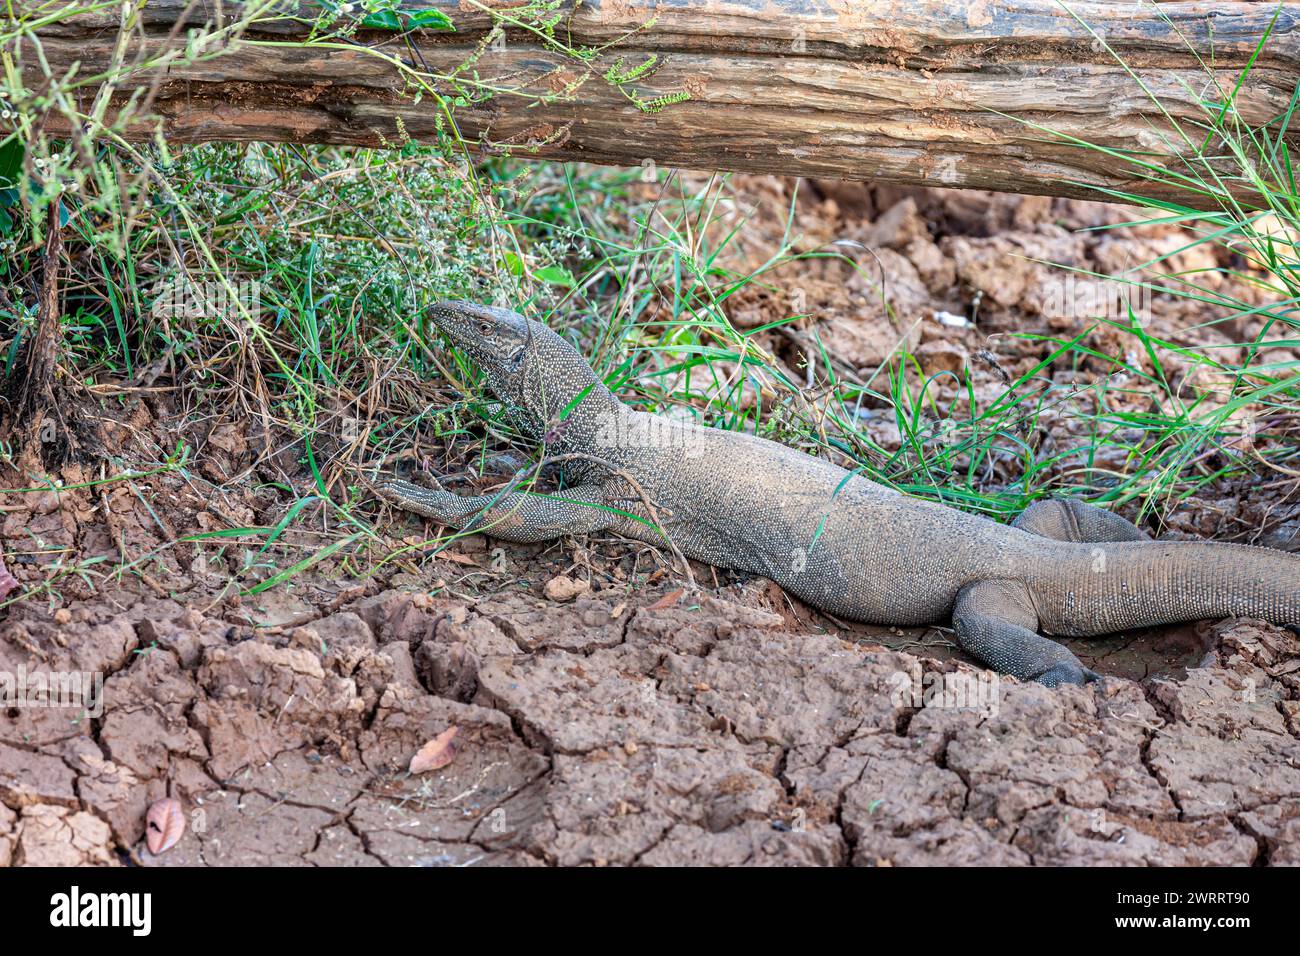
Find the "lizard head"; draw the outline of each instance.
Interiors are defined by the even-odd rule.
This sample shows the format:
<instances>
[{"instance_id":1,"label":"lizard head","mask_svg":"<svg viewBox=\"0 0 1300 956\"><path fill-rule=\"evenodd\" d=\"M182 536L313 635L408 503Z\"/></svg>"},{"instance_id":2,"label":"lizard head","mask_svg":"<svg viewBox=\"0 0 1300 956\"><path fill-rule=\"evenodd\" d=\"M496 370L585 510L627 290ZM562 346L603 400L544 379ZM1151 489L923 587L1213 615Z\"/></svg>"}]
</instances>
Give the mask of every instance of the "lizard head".
<instances>
[{"instance_id":1,"label":"lizard head","mask_svg":"<svg viewBox=\"0 0 1300 956\"><path fill-rule=\"evenodd\" d=\"M429 318L451 341L490 374L495 368L522 365L533 333L526 318L508 309L457 301L447 301L436 304L429 309Z\"/></svg>"},{"instance_id":2,"label":"lizard head","mask_svg":"<svg viewBox=\"0 0 1300 956\"><path fill-rule=\"evenodd\" d=\"M432 323L485 372L490 389L505 403L516 424L535 438L553 440L557 426L565 420L570 431L582 425L582 419L617 401L574 347L544 324L507 309L449 300L432 306L428 314Z\"/></svg>"}]
</instances>

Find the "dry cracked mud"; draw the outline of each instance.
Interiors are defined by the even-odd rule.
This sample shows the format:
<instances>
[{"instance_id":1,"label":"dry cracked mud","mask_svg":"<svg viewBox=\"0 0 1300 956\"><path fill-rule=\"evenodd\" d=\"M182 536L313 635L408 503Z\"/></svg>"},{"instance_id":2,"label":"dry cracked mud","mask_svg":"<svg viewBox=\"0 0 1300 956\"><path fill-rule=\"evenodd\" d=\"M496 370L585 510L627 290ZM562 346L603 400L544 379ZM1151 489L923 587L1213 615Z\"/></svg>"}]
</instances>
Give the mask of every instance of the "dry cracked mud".
<instances>
[{"instance_id":1,"label":"dry cracked mud","mask_svg":"<svg viewBox=\"0 0 1300 956\"><path fill-rule=\"evenodd\" d=\"M1107 678L1094 686L1056 690L1005 680L992 684L964 662L925 660L868 642L794 628L764 605L764 589L750 586L651 607L663 589L634 606L622 590L593 593L559 609L520 591L471 601L391 588L319 616L271 611L265 623L248 625L247 616L195 611L169 599L138 599L116 614L71 603L66 624L31 616L0 645L0 666L105 672L103 715L70 719L67 708L16 709L0 725L0 863L186 865L800 864L1285 864L1300 861L1300 647L1293 634L1254 621L1218 625L1211 658L1180 680ZM189 829L178 846L154 858L143 845L146 806L165 795L182 801ZM413 776L405 768L422 744L453 725L459 728L456 759L440 770ZM928 694L930 674L995 692L990 696Z\"/></svg>"}]
</instances>

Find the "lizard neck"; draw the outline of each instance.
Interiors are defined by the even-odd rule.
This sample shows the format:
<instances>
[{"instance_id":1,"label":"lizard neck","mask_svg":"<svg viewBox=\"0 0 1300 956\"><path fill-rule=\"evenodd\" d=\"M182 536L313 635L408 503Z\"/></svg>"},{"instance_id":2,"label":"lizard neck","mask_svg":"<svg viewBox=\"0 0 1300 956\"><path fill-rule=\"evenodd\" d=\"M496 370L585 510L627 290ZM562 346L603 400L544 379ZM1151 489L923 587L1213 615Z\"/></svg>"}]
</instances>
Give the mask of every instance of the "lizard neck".
<instances>
[{"instance_id":1,"label":"lizard neck","mask_svg":"<svg viewBox=\"0 0 1300 956\"><path fill-rule=\"evenodd\" d=\"M575 452L597 453L612 422L617 422L626 408L608 388L593 374L590 382L573 392L566 390L555 396L548 396L546 426L537 437L554 453ZM553 379L548 381L553 386Z\"/></svg>"},{"instance_id":2,"label":"lizard neck","mask_svg":"<svg viewBox=\"0 0 1300 956\"><path fill-rule=\"evenodd\" d=\"M488 371L490 387L505 403L513 423L523 434L545 445L550 453L589 452L601 444L601 437L625 408L575 349L556 335L538 336L518 370L492 369Z\"/></svg>"}]
</instances>

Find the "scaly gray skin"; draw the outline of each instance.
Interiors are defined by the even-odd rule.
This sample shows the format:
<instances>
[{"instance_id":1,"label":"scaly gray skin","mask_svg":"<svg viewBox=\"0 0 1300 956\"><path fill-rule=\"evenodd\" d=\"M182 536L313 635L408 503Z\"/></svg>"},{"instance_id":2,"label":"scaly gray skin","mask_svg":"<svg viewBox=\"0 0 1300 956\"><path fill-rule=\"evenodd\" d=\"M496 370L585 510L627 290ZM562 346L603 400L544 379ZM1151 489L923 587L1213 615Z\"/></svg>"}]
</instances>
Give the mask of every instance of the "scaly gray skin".
<instances>
[{"instance_id":1,"label":"scaly gray skin","mask_svg":"<svg viewBox=\"0 0 1300 956\"><path fill-rule=\"evenodd\" d=\"M381 495L403 508L456 528L471 526L503 540L529 543L602 530L661 545L666 534L683 554L710 564L766 576L810 604L840 617L887 625L919 625L952 619L961 648L998 671L1053 686L1096 679L1068 649L1038 633L1085 637L1156 624L1232 616L1256 617L1291 626L1300 624L1300 555L1228 543L1153 541L1127 520L1076 500L1037 502L1008 526L889 490L838 466L762 438L675 422L628 408L606 388L575 349L543 325L510 311L465 303L442 303L430 311L431 320L480 367L517 427L564 461L568 489L550 497L514 490L503 495L466 497L397 480L382 486Z\"/></svg>"}]
</instances>

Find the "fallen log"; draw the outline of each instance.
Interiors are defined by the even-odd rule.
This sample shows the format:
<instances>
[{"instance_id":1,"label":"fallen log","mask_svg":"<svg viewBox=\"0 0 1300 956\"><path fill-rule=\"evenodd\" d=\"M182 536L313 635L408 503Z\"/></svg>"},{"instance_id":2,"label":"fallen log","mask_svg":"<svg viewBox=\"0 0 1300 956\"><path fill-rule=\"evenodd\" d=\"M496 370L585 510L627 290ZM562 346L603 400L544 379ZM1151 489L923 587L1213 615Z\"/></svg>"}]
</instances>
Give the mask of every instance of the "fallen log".
<instances>
[{"instance_id":1,"label":"fallen log","mask_svg":"<svg viewBox=\"0 0 1300 956\"><path fill-rule=\"evenodd\" d=\"M148 0L124 50L131 79L114 90L108 116L128 103L132 87L150 89L148 104L172 142L277 141L377 145L434 139L450 120L438 97L460 101L452 116L461 135L482 150L609 164L670 166L936 185L1098 198L1097 188L1175 198L1189 205L1215 205L1143 175L1142 165L1181 172L1195 152L1219 148L1202 125L1256 57L1233 104L1240 122L1263 127L1285 112L1300 75L1300 2L1054 2L1050 0L568 0L408 0L394 30L362 28L345 37L313 36L309 10L267 8L213 56L173 59L161 68L134 61L185 42L185 28L230 25L254 4ZM112 8L49 22L15 44L27 77L35 71L37 44L54 77L77 64L80 77L110 72L119 34L119 9ZM455 31L410 27L435 20L446 13ZM130 127L130 136L152 133L143 119Z\"/></svg>"}]
</instances>

